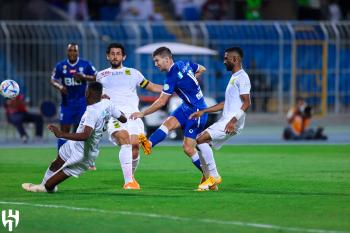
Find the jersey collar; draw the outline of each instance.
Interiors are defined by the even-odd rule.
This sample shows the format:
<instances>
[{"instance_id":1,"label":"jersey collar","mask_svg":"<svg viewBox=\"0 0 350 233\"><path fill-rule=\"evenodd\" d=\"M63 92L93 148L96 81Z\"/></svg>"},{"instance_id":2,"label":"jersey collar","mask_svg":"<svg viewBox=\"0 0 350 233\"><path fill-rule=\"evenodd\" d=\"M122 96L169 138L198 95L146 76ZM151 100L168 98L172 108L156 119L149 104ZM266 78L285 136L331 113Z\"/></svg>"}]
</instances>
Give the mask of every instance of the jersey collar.
<instances>
[{"instance_id":1,"label":"jersey collar","mask_svg":"<svg viewBox=\"0 0 350 233\"><path fill-rule=\"evenodd\" d=\"M69 59L67 59L67 63L71 66L74 66L78 64L76 63L78 63L80 58L78 57L75 63L73 63L73 64L69 62Z\"/></svg>"}]
</instances>

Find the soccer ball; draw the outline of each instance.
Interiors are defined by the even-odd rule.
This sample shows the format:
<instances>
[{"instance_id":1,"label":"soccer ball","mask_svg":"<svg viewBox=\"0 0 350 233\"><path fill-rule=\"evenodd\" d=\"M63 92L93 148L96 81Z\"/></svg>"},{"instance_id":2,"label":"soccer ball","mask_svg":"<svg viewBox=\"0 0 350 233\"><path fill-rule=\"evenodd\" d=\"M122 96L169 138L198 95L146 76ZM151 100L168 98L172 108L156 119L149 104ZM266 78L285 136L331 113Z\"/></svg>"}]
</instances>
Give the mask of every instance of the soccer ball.
<instances>
[{"instance_id":1,"label":"soccer ball","mask_svg":"<svg viewBox=\"0 0 350 233\"><path fill-rule=\"evenodd\" d=\"M4 80L0 85L0 91L1 95L2 95L7 98L11 98L10 99L14 98L19 95L20 90L19 85L13 80Z\"/></svg>"}]
</instances>

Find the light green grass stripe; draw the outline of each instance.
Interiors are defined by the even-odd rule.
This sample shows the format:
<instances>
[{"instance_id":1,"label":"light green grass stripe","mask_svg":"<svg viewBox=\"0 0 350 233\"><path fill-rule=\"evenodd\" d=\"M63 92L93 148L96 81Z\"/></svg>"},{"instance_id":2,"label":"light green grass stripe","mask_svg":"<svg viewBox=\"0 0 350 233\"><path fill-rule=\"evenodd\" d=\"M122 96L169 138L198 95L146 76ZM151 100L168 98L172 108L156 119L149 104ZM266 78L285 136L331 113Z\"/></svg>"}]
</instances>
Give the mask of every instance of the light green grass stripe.
<instances>
[{"instance_id":1,"label":"light green grass stripe","mask_svg":"<svg viewBox=\"0 0 350 233\"><path fill-rule=\"evenodd\" d=\"M56 208L77 211L91 212L107 214L125 215L132 216L136 216L148 218L163 219L177 221L184 221L206 223L218 224L223 225L234 225L243 227L256 228L270 229L282 231L295 232L318 233L350 233L346 231L323 230L321 229L295 228L297 227L285 227L276 225L266 224L253 223L237 221L225 221L210 219L194 219L183 217L174 216L166 215L162 215L150 213L133 212L125 211L117 211L107 210L92 208L87 208L68 206L61 205L43 204L37 204L21 202L16 202L0 201L0 204L9 205L18 205L34 207L47 208Z\"/></svg>"}]
</instances>

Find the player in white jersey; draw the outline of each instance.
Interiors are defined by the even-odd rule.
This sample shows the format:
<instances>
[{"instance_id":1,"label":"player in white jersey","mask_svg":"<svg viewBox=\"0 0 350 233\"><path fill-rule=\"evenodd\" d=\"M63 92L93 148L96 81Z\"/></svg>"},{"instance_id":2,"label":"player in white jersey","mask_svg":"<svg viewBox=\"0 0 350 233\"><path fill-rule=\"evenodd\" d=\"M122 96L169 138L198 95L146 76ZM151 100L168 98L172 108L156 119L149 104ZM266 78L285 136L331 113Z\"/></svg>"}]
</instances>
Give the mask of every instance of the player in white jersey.
<instances>
[{"instance_id":1,"label":"player in white jersey","mask_svg":"<svg viewBox=\"0 0 350 233\"><path fill-rule=\"evenodd\" d=\"M100 83L96 82L89 83L86 93L87 108L81 119L78 127L76 133L63 132L53 125L49 125L48 129L54 133L57 138L63 138L69 140L60 147L56 160L51 163L44 176L42 183L37 185L29 183L22 184L23 189L32 192L55 192L57 189L57 185L72 176L77 177L87 170L90 164L94 162L99 153L99 149L98 145L102 136L106 122L112 117L117 119L121 122L125 123L127 119L125 116L110 100L106 99L101 100L103 86Z\"/></svg>"},{"instance_id":2,"label":"player in white jersey","mask_svg":"<svg viewBox=\"0 0 350 233\"><path fill-rule=\"evenodd\" d=\"M204 170L206 180L199 185L198 190L202 190L217 189L217 184L221 183L221 178L218 173L210 144L216 149L220 149L223 143L233 136L238 134L242 131L245 122L246 112L251 105L250 96L250 92L251 86L249 78L246 72L242 68L243 50L238 47L233 47L225 50L224 63L228 71L232 71L232 75L227 86L225 94L225 100L218 104L203 110L193 113L190 118L198 118L205 113L214 112L223 110L223 115L217 122L210 126L197 137L197 146L201 152L200 156L204 163Z\"/></svg>"},{"instance_id":3,"label":"player in white jersey","mask_svg":"<svg viewBox=\"0 0 350 233\"><path fill-rule=\"evenodd\" d=\"M155 84L149 81L137 70L133 68L124 67L123 62L127 56L123 45L116 43L112 43L107 48L106 53L107 59L110 63L111 67L98 72L95 80L103 85L103 91L104 95L108 96L112 102L116 104L121 111L128 117L134 112L139 112L139 98L137 94L137 87L140 87L152 92L161 93L163 88L161 85ZM141 119L130 119L124 124L122 124L118 121L111 119L108 124L108 132L110 136L110 140L115 144L123 145L130 145L131 143L129 154L119 154L119 158L124 176L124 188L129 189L140 189L140 187L134 176L140 158L139 153L139 145L138 136L144 133L144 125Z\"/></svg>"}]
</instances>

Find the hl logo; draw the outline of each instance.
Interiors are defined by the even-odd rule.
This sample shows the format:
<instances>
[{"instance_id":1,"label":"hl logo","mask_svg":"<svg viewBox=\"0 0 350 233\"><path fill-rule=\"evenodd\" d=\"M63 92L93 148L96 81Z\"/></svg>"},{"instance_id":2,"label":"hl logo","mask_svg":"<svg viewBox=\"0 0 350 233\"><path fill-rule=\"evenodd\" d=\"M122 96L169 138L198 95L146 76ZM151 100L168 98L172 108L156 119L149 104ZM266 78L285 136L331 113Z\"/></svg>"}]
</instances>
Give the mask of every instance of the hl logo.
<instances>
[{"instance_id":1,"label":"hl logo","mask_svg":"<svg viewBox=\"0 0 350 233\"><path fill-rule=\"evenodd\" d=\"M6 210L3 210L2 213L2 222L5 228L8 228L9 232L12 232L13 230L13 228L16 228L19 222L19 211L17 210L14 211L14 214L12 209L8 209L8 215ZM14 224L14 227L13 226Z\"/></svg>"}]
</instances>

